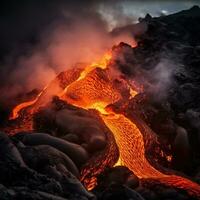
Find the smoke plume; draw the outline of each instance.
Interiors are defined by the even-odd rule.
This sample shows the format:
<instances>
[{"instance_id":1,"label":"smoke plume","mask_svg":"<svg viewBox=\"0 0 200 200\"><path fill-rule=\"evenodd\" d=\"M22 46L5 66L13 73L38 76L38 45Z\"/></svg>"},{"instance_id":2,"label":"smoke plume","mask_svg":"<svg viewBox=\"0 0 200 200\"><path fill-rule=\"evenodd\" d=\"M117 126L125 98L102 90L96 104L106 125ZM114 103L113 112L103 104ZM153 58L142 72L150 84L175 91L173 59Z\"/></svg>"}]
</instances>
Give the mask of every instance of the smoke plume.
<instances>
[{"instance_id":1,"label":"smoke plume","mask_svg":"<svg viewBox=\"0 0 200 200\"><path fill-rule=\"evenodd\" d=\"M2 55L0 53L1 61L0 75L1 81L0 91L3 99L11 98L20 93L27 92L35 88L41 89L61 71L66 70L78 62L84 62L89 63L94 61L100 57L109 49L114 45L122 41L130 43L134 42L131 33L125 32L114 35L109 32L109 25L105 18L101 16L100 1L66 1L44 1L44 3L37 1L18 2L18 4L13 4L13 12L11 13L11 7L5 5L9 12L10 16L4 16L11 28L5 28L1 34L5 39L2 43L1 48ZM121 10L120 6L116 6L115 13L115 20ZM126 21L122 20L124 25L131 21ZM122 14L117 17L123 18ZM117 26L122 24L114 24Z\"/></svg>"},{"instance_id":2,"label":"smoke plume","mask_svg":"<svg viewBox=\"0 0 200 200\"><path fill-rule=\"evenodd\" d=\"M96 60L115 44L122 42L133 43L133 34L141 34L147 28L142 26L133 28L132 24L137 21L138 17L142 17L148 12L154 14L166 9L168 13L173 12L174 4L179 5L177 0L173 4L167 1L161 1L158 7L154 6L153 1L145 1L145 4L137 0L133 1L111 0L106 1L98 0L78 0L74 1L70 0L54 0L50 1L46 0L41 1L37 0L28 0L26 1L20 0L16 2L7 1L1 3L0 10L1 15L0 22L0 89L1 95L0 100L14 97L18 94L27 92L35 88L39 89L43 87L61 71L66 70L78 62L90 62ZM180 5L186 6L184 3ZM154 8L159 10L152 10ZM147 2L149 6L146 6Z\"/></svg>"}]
</instances>

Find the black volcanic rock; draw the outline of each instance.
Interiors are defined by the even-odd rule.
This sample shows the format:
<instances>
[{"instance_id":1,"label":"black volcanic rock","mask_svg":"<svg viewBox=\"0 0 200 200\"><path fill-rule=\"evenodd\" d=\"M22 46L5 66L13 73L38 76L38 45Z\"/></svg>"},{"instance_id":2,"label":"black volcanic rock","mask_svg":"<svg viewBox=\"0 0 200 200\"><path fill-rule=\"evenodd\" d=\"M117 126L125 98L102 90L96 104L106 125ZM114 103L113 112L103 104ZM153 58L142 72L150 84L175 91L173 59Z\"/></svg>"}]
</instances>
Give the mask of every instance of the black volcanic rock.
<instances>
[{"instance_id":1,"label":"black volcanic rock","mask_svg":"<svg viewBox=\"0 0 200 200\"><path fill-rule=\"evenodd\" d=\"M41 200L44 199L58 200L71 199L84 199L82 200L91 199L95 199L94 195L86 191L86 190L74 175L72 175L67 169L67 165L69 169L71 164L62 153L49 146L44 146L26 147L21 143L16 141L16 138L9 138L5 133L0 133L0 150L1 154L0 159L0 199L4 200L27 199Z\"/></svg>"},{"instance_id":2,"label":"black volcanic rock","mask_svg":"<svg viewBox=\"0 0 200 200\"><path fill-rule=\"evenodd\" d=\"M122 185L127 186L133 189L139 186L139 180L136 175L131 172L127 167L121 166L115 166L117 167L110 168L106 170L105 171L105 172L99 175L98 180L97 178L98 185L95 189L98 191L99 190L104 190L109 187L113 185Z\"/></svg>"},{"instance_id":3,"label":"black volcanic rock","mask_svg":"<svg viewBox=\"0 0 200 200\"><path fill-rule=\"evenodd\" d=\"M5 133L0 132L0 150L1 158L0 162L2 167L5 166L5 168L9 167L9 165L17 165L21 167L26 167L26 165L23 160L21 156L21 155L16 147Z\"/></svg>"},{"instance_id":4,"label":"black volcanic rock","mask_svg":"<svg viewBox=\"0 0 200 200\"><path fill-rule=\"evenodd\" d=\"M97 115L84 109L78 108L67 103L55 97L51 103L45 107L41 108L38 112L34 114L34 129L38 132L44 132L48 133L53 136L55 136L60 138L66 140L67 143L71 141L79 145L87 147L86 150L92 154L101 150L105 148L106 144L106 133L104 129L105 125L99 121Z\"/></svg>"},{"instance_id":5,"label":"black volcanic rock","mask_svg":"<svg viewBox=\"0 0 200 200\"><path fill-rule=\"evenodd\" d=\"M190 151L190 146L189 142L188 133L185 129L181 127L177 127L177 134L172 145L172 151L173 157L172 162L173 164L175 169L182 169L184 172L187 169L190 164L190 156L191 158ZM174 160L175 163L173 163Z\"/></svg>"},{"instance_id":6,"label":"black volcanic rock","mask_svg":"<svg viewBox=\"0 0 200 200\"><path fill-rule=\"evenodd\" d=\"M144 19L140 19L140 23L146 24L147 28L145 32L139 36L137 36L138 46L133 48L122 43L114 49L115 55L113 62L126 78L133 80L144 88L144 99L137 101L132 99L124 110L131 113L131 108L135 108L134 112L145 121L149 124L152 129L156 132L163 146L171 146L176 136L176 127L181 126L188 132L188 142L190 153L188 162L190 167L185 170L185 166L180 166L179 170L183 171L189 175L194 174L198 171L198 167L200 163L199 148L200 143L198 137L200 131L200 127L193 124L199 124L200 119L199 115L195 117L195 123L190 122L194 120L188 120L188 117L194 119L187 114L190 109L194 113L199 113L200 109L200 39L199 35L200 29L200 9L197 5L190 9L166 16L156 17L156 18L148 16ZM167 151L173 151L170 147ZM121 61L117 58L123 58ZM144 100L146 96L148 100Z\"/></svg>"},{"instance_id":7,"label":"black volcanic rock","mask_svg":"<svg viewBox=\"0 0 200 200\"><path fill-rule=\"evenodd\" d=\"M60 164L61 165L72 173L77 177L79 176L79 172L76 166L73 162L67 155L53 147L48 145L39 145L35 146L30 146L18 147L19 150L22 155L23 158L29 167L38 171L45 174L47 170L45 169L49 166L53 166L56 168L58 168Z\"/></svg>"},{"instance_id":8,"label":"black volcanic rock","mask_svg":"<svg viewBox=\"0 0 200 200\"><path fill-rule=\"evenodd\" d=\"M111 200L115 199L122 200L132 199L137 200L145 200L140 194L133 190L125 186L119 185L113 185L109 187L101 193L98 197L99 200Z\"/></svg>"},{"instance_id":9,"label":"black volcanic rock","mask_svg":"<svg viewBox=\"0 0 200 200\"><path fill-rule=\"evenodd\" d=\"M156 133L164 151L164 158L163 165L177 169L187 174L199 182L200 178L200 155L199 150L200 140L200 38L200 8L195 6L191 9L167 16L154 18L149 15L139 21L138 27L146 29L137 34L138 45L135 49L123 42L113 48L114 55L111 64L121 71L122 75L144 87L143 93L139 94L126 105L120 108L129 116L133 113L143 119ZM74 166L73 161L78 165L79 158L76 153L75 160L72 150L78 149L89 155L103 148L106 142L105 135L97 121L90 113L54 99L53 108L44 108L34 115L34 128L39 133L26 133L17 135L13 137L9 137L3 133L0 133L0 199L36 199L40 200L45 199L58 200L71 199L76 200L95 199L94 195L86 190L79 181L70 171L76 174L78 170ZM98 180L98 185L93 191L99 200L117 199L156 200L167 200L171 199L192 200L190 196L175 189L166 187L160 184L156 185L141 185L141 181L125 167L114 167L105 172ZM165 155L173 155L172 162L167 160ZM130 26L125 28L131 30ZM123 31L118 29L114 34L118 31ZM78 144L69 143L74 142Z\"/></svg>"},{"instance_id":10,"label":"black volcanic rock","mask_svg":"<svg viewBox=\"0 0 200 200\"><path fill-rule=\"evenodd\" d=\"M31 145L29 146L38 145L48 145L53 147L59 150L67 155L79 166L87 161L88 157L88 153L86 152L84 148L83 148L79 145L68 142L62 139L51 136L47 134L41 133L34 133L32 134L27 134L23 136L22 142L26 145Z\"/></svg>"}]
</instances>

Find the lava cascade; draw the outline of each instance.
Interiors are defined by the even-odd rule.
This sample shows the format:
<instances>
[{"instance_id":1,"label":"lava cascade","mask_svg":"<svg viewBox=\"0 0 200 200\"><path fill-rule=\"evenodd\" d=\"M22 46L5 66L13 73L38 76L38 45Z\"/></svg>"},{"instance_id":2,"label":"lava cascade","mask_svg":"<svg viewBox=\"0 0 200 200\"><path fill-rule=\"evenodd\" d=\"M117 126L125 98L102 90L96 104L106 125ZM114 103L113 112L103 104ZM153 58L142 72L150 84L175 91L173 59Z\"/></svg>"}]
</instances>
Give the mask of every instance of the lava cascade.
<instances>
[{"instance_id":1,"label":"lava cascade","mask_svg":"<svg viewBox=\"0 0 200 200\"><path fill-rule=\"evenodd\" d=\"M85 68L80 74L78 78L67 85L66 86L61 93L56 94L62 99L73 105L87 109L94 109L98 110L100 116L106 125L111 131L117 144L119 151L120 156L119 159L123 165L129 168L137 176L141 179L152 179L158 181L163 184L175 187L186 190L190 194L195 196L200 197L200 186L193 182L188 179L178 176L165 174L156 169L150 164L146 158L145 153L144 139L141 131L138 127L138 123L142 123L132 121L126 117L122 114L118 114L110 110L105 107L116 102L123 98L119 91L114 86L112 82L112 78L109 77L108 69L110 56L106 55L103 59L102 58L103 62L95 63ZM102 154L101 159L101 163L105 162L106 156ZM137 93L137 92L130 88L130 96ZM34 105L39 98L43 94L41 94L34 100ZM86 185L90 190L95 185L91 186ZM89 164L87 172L91 170ZM13 113L17 113L14 109ZM82 177L84 177L84 173L82 173ZM31 104L27 102L28 106Z\"/></svg>"}]
</instances>

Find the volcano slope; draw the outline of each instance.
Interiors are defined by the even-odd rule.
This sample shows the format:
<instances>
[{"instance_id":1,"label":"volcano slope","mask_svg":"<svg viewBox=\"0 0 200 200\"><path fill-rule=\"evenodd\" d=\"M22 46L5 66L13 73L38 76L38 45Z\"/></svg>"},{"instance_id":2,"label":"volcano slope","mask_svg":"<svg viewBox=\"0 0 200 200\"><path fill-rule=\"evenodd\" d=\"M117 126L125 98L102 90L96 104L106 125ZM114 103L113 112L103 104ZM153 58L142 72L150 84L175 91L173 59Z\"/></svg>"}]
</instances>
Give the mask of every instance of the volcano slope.
<instances>
[{"instance_id":1,"label":"volcano slope","mask_svg":"<svg viewBox=\"0 0 200 200\"><path fill-rule=\"evenodd\" d=\"M133 110L135 115L147 122L158 135L159 141L169 155L168 159L164 159L163 165L180 170L198 181L198 116L198 93L195 89L198 85L198 81L196 69L192 70L189 56L191 52L187 52L188 48L197 51L195 61L198 65L198 38L192 35L198 30L199 12L199 8L195 7L190 10L170 16L158 18L152 18L148 16L140 22L146 23L148 28L146 33L137 39L140 40L138 48L132 49L129 45L121 44L113 49L116 55L113 59L113 66L117 66L125 76L136 80L144 85L144 95L138 95L125 106L120 106L114 105L112 109L116 112L125 113L128 118L133 119ZM22 133L10 138L1 133L1 156L1 184L1 194L4 199L29 198L33 194L35 199L60 199L67 198L72 199L89 198L87 199L96 198L91 194L84 190L76 178L67 171L67 169L77 176L80 163L73 158L74 165L70 160L70 152L64 150L71 144L65 143L65 149L62 148L63 141L55 139L52 145L52 137L47 137L40 133L27 135L28 134ZM127 199L131 198L136 199L182 199L187 199L196 198L187 195L182 191L161 184L155 183L143 185L138 187L137 179L130 171L125 168L116 167L105 172L105 177L103 172L99 178L97 186L93 191L96 195L98 199L111 199L116 198ZM43 119L41 114L36 117L38 121L37 125L44 125L43 127L35 125L35 130L45 131L57 137L61 137L61 135L55 135L61 131L51 129L55 119L51 119L50 113L59 111L56 122L60 125L55 128L60 128L67 125L63 121L63 116L70 116L69 123L74 129L76 126L72 119L77 119L74 115L74 109L80 114L77 115L87 117L91 119L91 114L76 108L69 108L66 103L59 100L55 100L53 106L53 111L46 108ZM172 76L172 83L164 82L168 87L161 87L160 80L153 76L158 65L167 59L175 61L178 67L170 70L170 75L167 79ZM96 148L91 146L92 142L88 142L77 149L77 155L81 156L83 163L88 159L88 154L84 149ZM72 143L76 143L74 137L66 136ZM186 26L190 21L196 25L191 28ZM177 23L180 27L174 29L172 21ZM107 118L104 122L115 121L115 118ZM97 150L104 148L103 141ZM180 151L187 159L182 160ZM41 138L47 143L41 144ZM119 58L126 58L124 63ZM172 46L176 52L171 52ZM158 95L163 90L164 95ZM103 138L103 133L98 133ZM134 188L137 193L129 188ZM87 124L84 120L81 124ZM58 160L53 161L59 155ZM36 157L40 151L39 158ZM46 167L40 169L41 165ZM177 60L177 55L181 56ZM41 137L38 141L36 137ZM124 120L129 123L128 119ZM44 126L45 119L47 122ZM96 125L101 127L102 130L102 125ZM171 179L172 183L175 179ZM76 187L72 187L73 183ZM69 146L73 149L74 146ZM53 157L46 157L50 155Z\"/></svg>"},{"instance_id":2,"label":"volcano slope","mask_svg":"<svg viewBox=\"0 0 200 200\"><path fill-rule=\"evenodd\" d=\"M124 108L120 109L120 112L124 111L129 118L134 117L135 114L147 122L154 131L159 136L159 140L168 155L167 160L163 161L163 166L167 166L173 169L179 170L199 182L199 168L200 158L199 151L200 137L199 132L200 128L199 123L200 117L199 113L200 109L199 102L200 95L199 90L199 76L200 54L199 50L200 40L197 33L200 31L200 9L197 5L190 9L182 12L167 16L163 16L158 18L153 18L149 15L140 20L140 24L146 24L147 30L144 34L137 36L138 42L137 48L132 49L123 43L116 50L116 60L114 64L124 74L144 84L144 93L139 95L131 101ZM135 27L126 27L131 30ZM125 49L123 51L119 50L121 48Z\"/></svg>"}]
</instances>

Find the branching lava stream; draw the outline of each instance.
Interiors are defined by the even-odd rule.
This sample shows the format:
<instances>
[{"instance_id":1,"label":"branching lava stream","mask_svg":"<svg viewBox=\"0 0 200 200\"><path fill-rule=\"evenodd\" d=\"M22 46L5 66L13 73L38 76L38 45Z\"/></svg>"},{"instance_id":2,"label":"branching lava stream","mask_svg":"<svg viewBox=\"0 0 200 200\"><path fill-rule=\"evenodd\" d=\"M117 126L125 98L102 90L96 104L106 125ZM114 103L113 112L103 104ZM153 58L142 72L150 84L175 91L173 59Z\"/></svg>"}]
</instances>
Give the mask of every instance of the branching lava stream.
<instances>
[{"instance_id":1,"label":"branching lava stream","mask_svg":"<svg viewBox=\"0 0 200 200\"><path fill-rule=\"evenodd\" d=\"M110 57L107 55L102 62L92 65L82 72L77 80L66 86L62 93L57 94L60 98L76 106L87 109L94 109L98 110L100 116L113 135L118 147L119 151L121 164L129 168L137 176L141 179L152 179L165 185L174 187L185 190L191 195L200 198L200 185L180 176L164 174L150 164L146 158L145 153L144 139L141 131L138 127L138 122L133 122L122 114L118 114L113 111L106 109L106 105L112 104L123 98L119 90L113 85L112 78L109 74L107 67ZM91 181L85 180L85 173L92 173L92 166L90 170L90 165L86 165L88 166L87 170L83 170L81 179L85 184L88 189L92 189L95 185L87 184ZM101 162L104 163L109 155L101 155ZM112 147L110 147L112 152L116 150ZM133 90L132 88L129 93L133 94ZM100 169L98 173L104 170ZM102 168L105 167L102 163ZM95 164L94 161L91 166ZM136 90L134 94L137 94Z\"/></svg>"}]
</instances>

